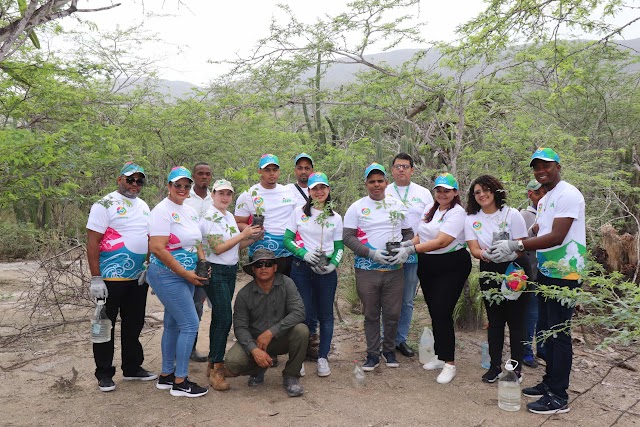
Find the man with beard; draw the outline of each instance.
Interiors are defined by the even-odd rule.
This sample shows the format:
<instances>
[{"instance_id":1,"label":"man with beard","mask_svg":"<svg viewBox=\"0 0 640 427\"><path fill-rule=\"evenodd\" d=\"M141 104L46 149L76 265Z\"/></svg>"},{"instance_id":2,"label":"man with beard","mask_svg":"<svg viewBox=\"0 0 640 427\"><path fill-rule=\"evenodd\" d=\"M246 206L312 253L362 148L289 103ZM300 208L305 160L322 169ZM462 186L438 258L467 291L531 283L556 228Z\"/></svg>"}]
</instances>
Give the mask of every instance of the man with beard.
<instances>
[{"instance_id":1,"label":"man with beard","mask_svg":"<svg viewBox=\"0 0 640 427\"><path fill-rule=\"evenodd\" d=\"M295 165L294 173L295 173L297 182L288 184L284 187L288 188L295 198L297 206L304 206L307 202L309 198L308 179L310 175L314 173L313 160L309 154L301 153L296 156L294 161Z\"/></svg>"},{"instance_id":2,"label":"man with beard","mask_svg":"<svg viewBox=\"0 0 640 427\"><path fill-rule=\"evenodd\" d=\"M148 226L150 210L147 204L138 197L146 178L143 167L128 161L121 170L117 180L118 189L94 203L90 212L87 225L87 252L89 268L92 275L90 289L91 296L97 299L106 299L106 313L114 326L119 311L121 319L121 344L123 376L125 380L151 381L158 377L154 374L141 367L144 359L143 350L139 336L144 324L145 311L148 286L141 277L144 271L144 263L148 255ZM104 392L115 390L113 378L116 369L112 365L114 350L114 328L113 326L110 341L93 345L93 352L96 365L95 375L98 380L99 389Z\"/></svg>"}]
</instances>

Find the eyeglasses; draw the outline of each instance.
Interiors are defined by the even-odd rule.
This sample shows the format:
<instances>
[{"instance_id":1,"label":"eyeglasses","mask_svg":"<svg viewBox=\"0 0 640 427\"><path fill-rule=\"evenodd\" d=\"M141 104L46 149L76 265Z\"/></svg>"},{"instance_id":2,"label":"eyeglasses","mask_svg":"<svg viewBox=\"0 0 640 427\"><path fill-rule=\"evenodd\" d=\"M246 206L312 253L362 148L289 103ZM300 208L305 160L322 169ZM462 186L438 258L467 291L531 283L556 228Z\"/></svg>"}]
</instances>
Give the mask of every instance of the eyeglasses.
<instances>
[{"instance_id":1,"label":"eyeglasses","mask_svg":"<svg viewBox=\"0 0 640 427\"><path fill-rule=\"evenodd\" d=\"M179 190L183 188L186 190L190 190L192 188L192 184L183 184L185 185L180 184L172 183L172 186Z\"/></svg>"},{"instance_id":2,"label":"eyeglasses","mask_svg":"<svg viewBox=\"0 0 640 427\"><path fill-rule=\"evenodd\" d=\"M258 261L254 264L254 268L270 268L274 266L275 262L276 261L270 260L266 260L268 261Z\"/></svg>"},{"instance_id":3,"label":"eyeglasses","mask_svg":"<svg viewBox=\"0 0 640 427\"><path fill-rule=\"evenodd\" d=\"M141 186L145 185L145 179L142 178L126 177L125 180L127 184L131 185L135 183L139 186Z\"/></svg>"},{"instance_id":4,"label":"eyeglasses","mask_svg":"<svg viewBox=\"0 0 640 427\"><path fill-rule=\"evenodd\" d=\"M392 166L393 169L400 170L406 170L411 168L411 165L405 164L396 164Z\"/></svg>"}]
</instances>

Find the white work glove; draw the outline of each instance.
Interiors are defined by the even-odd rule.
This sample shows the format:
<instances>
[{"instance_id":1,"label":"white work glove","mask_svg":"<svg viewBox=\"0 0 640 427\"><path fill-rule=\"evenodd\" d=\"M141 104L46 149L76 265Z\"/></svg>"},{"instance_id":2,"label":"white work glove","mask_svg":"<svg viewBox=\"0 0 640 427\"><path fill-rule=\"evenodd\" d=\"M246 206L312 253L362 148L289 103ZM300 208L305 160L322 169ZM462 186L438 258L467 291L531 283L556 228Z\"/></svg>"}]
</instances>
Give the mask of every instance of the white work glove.
<instances>
[{"instance_id":1,"label":"white work glove","mask_svg":"<svg viewBox=\"0 0 640 427\"><path fill-rule=\"evenodd\" d=\"M336 266L333 264L330 263L328 264L319 270L321 271L317 274L319 274L323 275L328 274L336 270Z\"/></svg>"},{"instance_id":2,"label":"white work glove","mask_svg":"<svg viewBox=\"0 0 640 427\"><path fill-rule=\"evenodd\" d=\"M314 252L308 251L304 254L303 260L308 264L314 266L318 264L320 260L320 258L318 254Z\"/></svg>"},{"instance_id":3,"label":"white work glove","mask_svg":"<svg viewBox=\"0 0 640 427\"><path fill-rule=\"evenodd\" d=\"M138 283L139 286L144 285L144 284L146 280L148 266L148 262L146 260L143 264L143 269L141 275L139 276Z\"/></svg>"},{"instance_id":4,"label":"white work glove","mask_svg":"<svg viewBox=\"0 0 640 427\"><path fill-rule=\"evenodd\" d=\"M93 298L100 299L106 299L108 296L108 290L104 281L101 276L92 276L91 279L90 289L90 293Z\"/></svg>"},{"instance_id":5,"label":"white work glove","mask_svg":"<svg viewBox=\"0 0 640 427\"><path fill-rule=\"evenodd\" d=\"M491 260L496 263L510 262L515 260L519 257L518 256L516 252L507 253L501 252L497 252L492 255L492 256Z\"/></svg>"},{"instance_id":6,"label":"white work glove","mask_svg":"<svg viewBox=\"0 0 640 427\"><path fill-rule=\"evenodd\" d=\"M370 248L368 257L372 259L379 264L391 265L394 264L390 262L392 258L392 256L388 254L387 250L381 249L371 249Z\"/></svg>"},{"instance_id":7,"label":"white work glove","mask_svg":"<svg viewBox=\"0 0 640 427\"><path fill-rule=\"evenodd\" d=\"M482 252L481 256L484 261L491 262L498 262L494 259L500 255L497 253L492 253L487 249L484 250L482 250Z\"/></svg>"},{"instance_id":8,"label":"white work glove","mask_svg":"<svg viewBox=\"0 0 640 427\"><path fill-rule=\"evenodd\" d=\"M410 239L411 240L402 241L400 246L403 247L409 247L411 246L415 248L415 246L412 240Z\"/></svg>"},{"instance_id":9,"label":"white work glove","mask_svg":"<svg viewBox=\"0 0 640 427\"><path fill-rule=\"evenodd\" d=\"M410 246L402 247L391 250L396 254L392 257L391 262L393 264L401 264L405 263L411 254L415 253L415 247L413 244Z\"/></svg>"},{"instance_id":10,"label":"white work glove","mask_svg":"<svg viewBox=\"0 0 640 427\"><path fill-rule=\"evenodd\" d=\"M512 253L517 252L518 248L518 242L513 240L500 240L490 245L489 252L494 255L498 254L502 256L506 256Z\"/></svg>"}]
</instances>

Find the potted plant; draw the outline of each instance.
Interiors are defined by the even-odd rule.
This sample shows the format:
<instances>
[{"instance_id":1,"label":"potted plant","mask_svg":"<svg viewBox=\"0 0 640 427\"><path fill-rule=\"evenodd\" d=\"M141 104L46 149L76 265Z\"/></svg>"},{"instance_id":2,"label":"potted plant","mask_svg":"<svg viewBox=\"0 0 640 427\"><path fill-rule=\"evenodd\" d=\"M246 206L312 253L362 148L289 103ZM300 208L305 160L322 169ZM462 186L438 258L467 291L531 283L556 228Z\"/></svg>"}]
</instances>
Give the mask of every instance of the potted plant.
<instances>
[{"instance_id":1,"label":"potted plant","mask_svg":"<svg viewBox=\"0 0 640 427\"><path fill-rule=\"evenodd\" d=\"M394 255L393 249L396 249L400 247L402 238L401 234L400 223L405 217L404 213L402 211L394 210L389 210L389 221L392 226L392 230L390 240L386 244L386 249L389 255ZM387 209L391 206L386 203L384 199L380 201L376 201L376 209Z\"/></svg>"},{"instance_id":2,"label":"potted plant","mask_svg":"<svg viewBox=\"0 0 640 427\"><path fill-rule=\"evenodd\" d=\"M257 188L254 188L250 193L252 204L256 213L252 215L252 225L263 227L264 225L264 209L261 205L256 205L256 200L258 199L258 195Z\"/></svg>"},{"instance_id":3,"label":"potted plant","mask_svg":"<svg viewBox=\"0 0 640 427\"><path fill-rule=\"evenodd\" d=\"M328 264L328 260L324 252L323 247L323 235L325 227L327 227L328 223L328 217L332 214L334 209L334 205L333 201L327 203L321 204L316 201L317 200L312 200L313 207L320 210L319 214L315 221L315 222L321 226L320 247L316 248L315 252L319 255L320 260L316 267L323 267Z\"/></svg>"}]
</instances>

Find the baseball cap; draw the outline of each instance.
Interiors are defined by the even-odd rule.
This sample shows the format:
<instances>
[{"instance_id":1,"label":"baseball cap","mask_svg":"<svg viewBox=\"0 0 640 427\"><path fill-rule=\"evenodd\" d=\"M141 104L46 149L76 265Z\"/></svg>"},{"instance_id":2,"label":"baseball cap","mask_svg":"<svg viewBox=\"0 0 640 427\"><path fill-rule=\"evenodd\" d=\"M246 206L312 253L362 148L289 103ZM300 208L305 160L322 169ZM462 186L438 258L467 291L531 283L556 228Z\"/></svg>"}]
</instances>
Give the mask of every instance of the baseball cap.
<instances>
[{"instance_id":1,"label":"baseball cap","mask_svg":"<svg viewBox=\"0 0 640 427\"><path fill-rule=\"evenodd\" d=\"M542 184L535 180L530 180L526 187L527 191L528 190L534 191L539 189L540 187L541 189Z\"/></svg>"},{"instance_id":2,"label":"baseball cap","mask_svg":"<svg viewBox=\"0 0 640 427\"><path fill-rule=\"evenodd\" d=\"M453 189L458 190L459 186L457 181L452 174L448 173L444 173L440 175L435 179L434 189L437 187L441 187L449 189Z\"/></svg>"},{"instance_id":3,"label":"baseball cap","mask_svg":"<svg viewBox=\"0 0 640 427\"><path fill-rule=\"evenodd\" d=\"M366 181L369 175L374 171L379 171L383 173L386 178L387 176L386 170L383 165L373 162L375 163L370 164L365 170L364 177L365 181Z\"/></svg>"},{"instance_id":4,"label":"baseball cap","mask_svg":"<svg viewBox=\"0 0 640 427\"><path fill-rule=\"evenodd\" d=\"M129 176L130 176L136 173L141 173L146 179L146 176L144 172L144 168L132 162L126 162L120 171L120 175Z\"/></svg>"},{"instance_id":5,"label":"baseball cap","mask_svg":"<svg viewBox=\"0 0 640 427\"><path fill-rule=\"evenodd\" d=\"M299 154L295 157L294 164L298 164L296 163L301 159L307 159L310 161L312 168L313 166L313 158L308 154L303 152Z\"/></svg>"},{"instance_id":6,"label":"baseball cap","mask_svg":"<svg viewBox=\"0 0 640 427\"><path fill-rule=\"evenodd\" d=\"M278 157L272 154L263 154L259 162L259 168L262 169L271 164L273 164L279 167L280 167Z\"/></svg>"},{"instance_id":7,"label":"baseball cap","mask_svg":"<svg viewBox=\"0 0 640 427\"><path fill-rule=\"evenodd\" d=\"M233 187L231 183L227 180L223 179L221 179L214 182L212 189L214 191L226 189L235 192Z\"/></svg>"},{"instance_id":8,"label":"baseball cap","mask_svg":"<svg viewBox=\"0 0 640 427\"><path fill-rule=\"evenodd\" d=\"M186 178L193 182L192 176L190 171L186 168L183 166L177 166L173 168L172 168L168 176L168 182L175 182L182 178Z\"/></svg>"},{"instance_id":9,"label":"baseball cap","mask_svg":"<svg viewBox=\"0 0 640 427\"><path fill-rule=\"evenodd\" d=\"M329 187L330 187L328 179L325 173L317 172L312 174L311 174L308 179L308 186L310 189L320 184L323 184Z\"/></svg>"},{"instance_id":10,"label":"baseball cap","mask_svg":"<svg viewBox=\"0 0 640 427\"><path fill-rule=\"evenodd\" d=\"M550 148L539 147L533 154L529 166L532 166L532 164L535 159L539 159L544 161L560 163L560 159L558 154Z\"/></svg>"}]
</instances>

